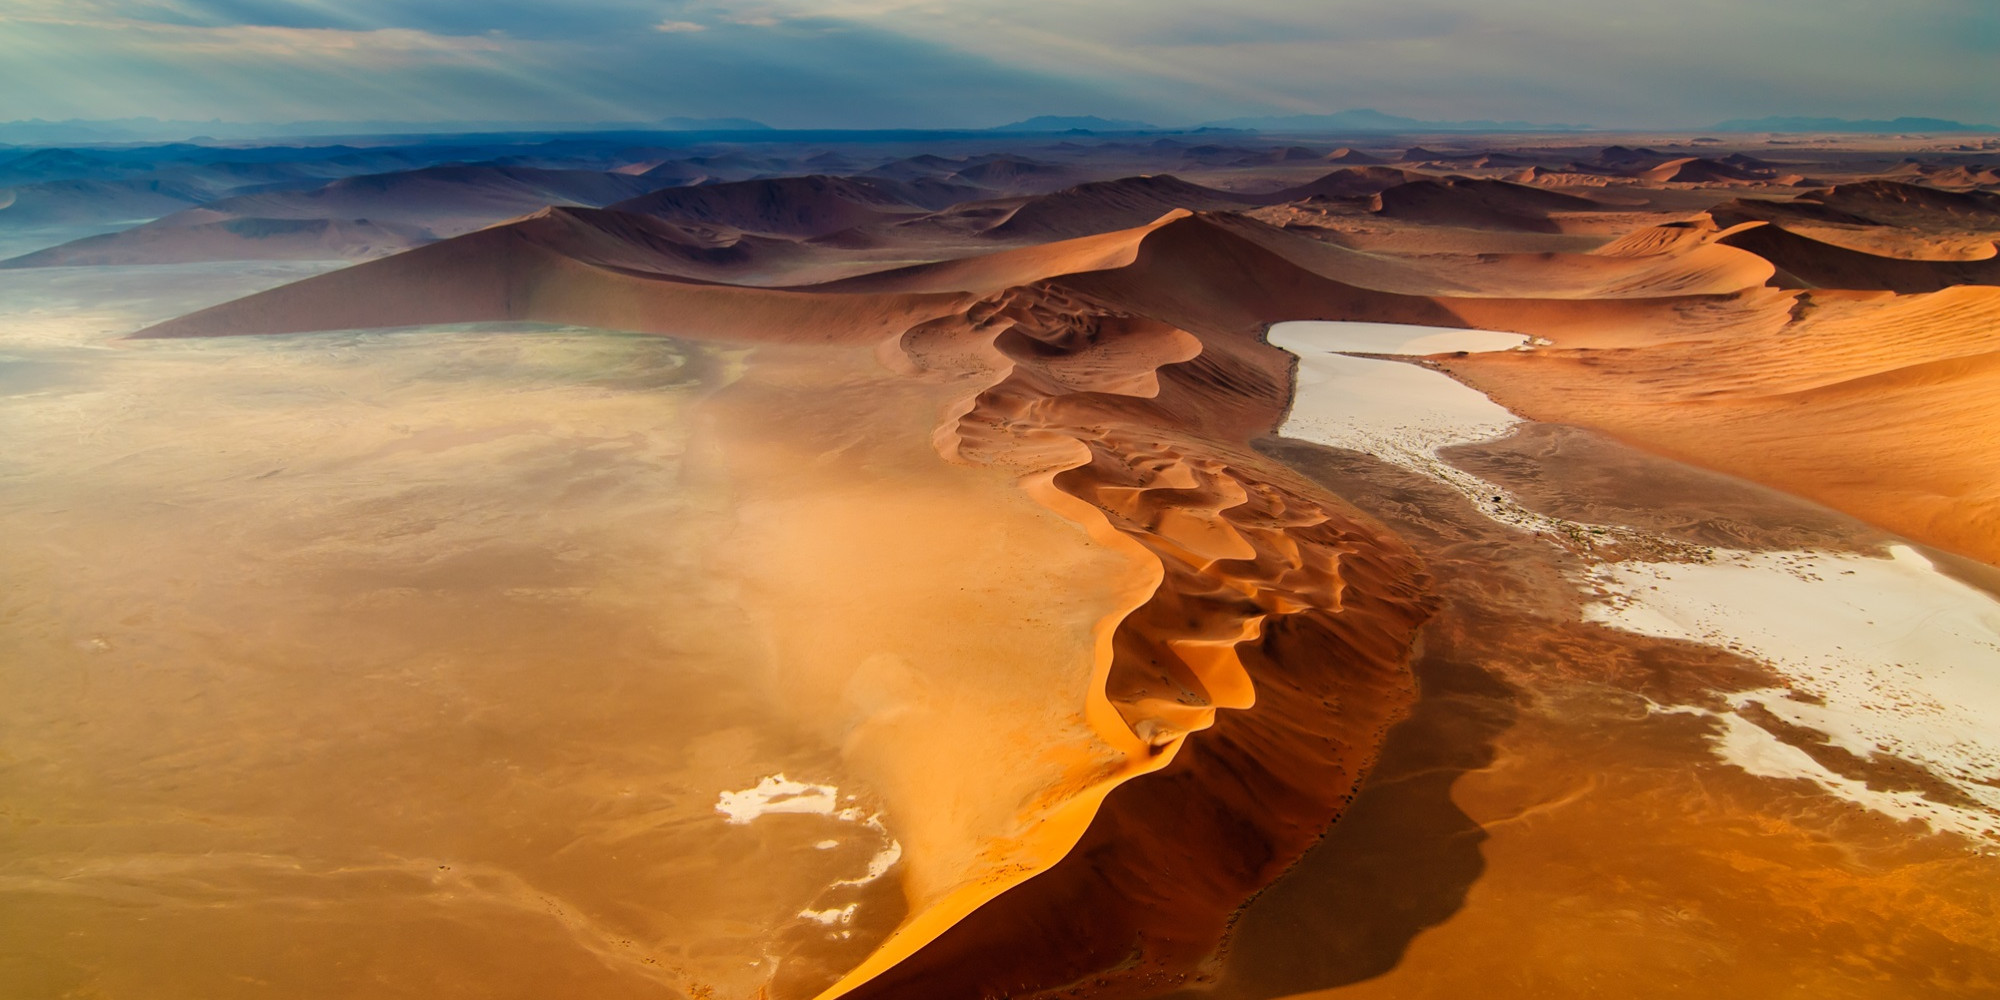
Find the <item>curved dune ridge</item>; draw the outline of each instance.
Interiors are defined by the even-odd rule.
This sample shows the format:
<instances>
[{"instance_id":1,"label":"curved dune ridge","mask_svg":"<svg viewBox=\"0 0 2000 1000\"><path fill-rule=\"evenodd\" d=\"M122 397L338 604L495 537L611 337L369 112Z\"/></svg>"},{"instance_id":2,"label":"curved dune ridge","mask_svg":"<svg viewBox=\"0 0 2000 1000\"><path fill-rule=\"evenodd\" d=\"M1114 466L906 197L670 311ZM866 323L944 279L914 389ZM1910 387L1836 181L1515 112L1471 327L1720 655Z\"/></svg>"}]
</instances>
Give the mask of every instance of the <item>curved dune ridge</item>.
<instances>
[{"instance_id":1,"label":"curved dune ridge","mask_svg":"<svg viewBox=\"0 0 2000 1000\"><path fill-rule=\"evenodd\" d=\"M1049 821L945 878L904 873L909 914L878 950L841 976L821 997L1147 996L1200 980L1242 906L1306 851L1339 815L1413 693L1406 662L1429 606L1422 566L1389 532L1252 445L1282 425L1292 394L1292 359L1260 336L1273 321L1324 319L1512 330L1539 340L1531 350L1431 360L1529 418L1589 425L1677 458L1796 492L1935 545L2000 562L2000 505L1984 444L2000 420L2000 276L1987 260L1898 258L1825 242L1787 226L1902 227L1918 212L1951 214L1973 233L1984 205L1875 188L1797 199L1789 209L1666 213L1486 178L1439 178L1372 167L1264 197L1238 196L1161 177L1081 186L1047 196L959 206L972 231L1039 245L831 273L826 263L887 237L838 226L937 227L904 193L813 178L786 196L840 201L752 219L742 191L689 194L700 218L673 217L674 198L651 198L648 211L559 209L217 306L141 331L139 336L199 336L508 320L590 324L731 342L868 345L893 373L950 388L928 444L946 461L1010 476L1034 501L1081 527L1094 542L1158 569L1158 584L1105 631L1080 714L1117 759L1038 793ZM1469 232L1501 250L1400 252L1387 240L1337 227L1358 218L1366 225ZM1647 184L1749 183L1754 165L1680 159L1638 168ZM1281 203L1326 209L1310 217L1234 210ZM1189 201L1133 229L1102 227ZM777 237L844 232L824 245Z\"/></svg>"},{"instance_id":2,"label":"curved dune ridge","mask_svg":"<svg viewBox=\"0 0 2000 1000\"><path fill-rule=\"evenodd\" d=\"M1210 341L1051 284L1001 293L959 316L915 328L900 341L904 355L926 373L982 367L992 379L938 428L938 449L953 460L1010 468L1051 508L1137 541L1162 567L1163 579L1152 599L1120 623L1102 682L1106 725L1164 773L1114 790L1076 849L1048 871L923 937L921 951L897 941L828 994L866 996L1025 996L1095 974L1099 992L1143 992L1183 978L1215 949L1231 912L1311 843L1351 794L1388 724L1398 718L1411 693L1403 662L1424 608L1417 569L1406 551L1260 457L1230 432L1265 428L1280 415L1285 362L1253 339Z\"/></svg>"}]
</instances>

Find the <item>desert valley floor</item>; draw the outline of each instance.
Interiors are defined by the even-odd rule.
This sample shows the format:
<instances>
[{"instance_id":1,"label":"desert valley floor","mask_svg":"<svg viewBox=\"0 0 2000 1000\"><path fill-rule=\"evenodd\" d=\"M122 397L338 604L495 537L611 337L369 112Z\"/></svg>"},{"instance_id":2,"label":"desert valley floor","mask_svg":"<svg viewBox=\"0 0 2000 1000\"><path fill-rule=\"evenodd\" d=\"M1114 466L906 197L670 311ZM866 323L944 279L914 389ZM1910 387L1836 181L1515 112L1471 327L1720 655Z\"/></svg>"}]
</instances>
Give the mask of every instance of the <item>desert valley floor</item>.
<instances>
[{"instance_id":1,"label":"desert valley floor","mask_svg":"<svg viewBox=\"0 0 2000 1000\"><path fill-rule=\"evenodd\" d=\"M0 901L0 996L90 998L1173 998L1994 997L2000 980L2000 140L1646 136L1317 138L1081 134L1044 136L495 137L323 144L0 150Z\"/></svg>"}]
</instances>

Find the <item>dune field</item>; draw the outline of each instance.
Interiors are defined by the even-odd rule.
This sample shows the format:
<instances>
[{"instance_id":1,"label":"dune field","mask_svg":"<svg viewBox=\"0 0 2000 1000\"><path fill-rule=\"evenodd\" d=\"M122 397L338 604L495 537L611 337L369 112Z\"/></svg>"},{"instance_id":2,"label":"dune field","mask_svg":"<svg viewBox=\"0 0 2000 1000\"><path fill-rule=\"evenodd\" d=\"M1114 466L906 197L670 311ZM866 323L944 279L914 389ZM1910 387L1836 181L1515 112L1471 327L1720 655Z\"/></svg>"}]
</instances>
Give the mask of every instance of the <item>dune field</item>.
<instances>
[{"instance_id":1,"label":"dune field","mask_svg":"<svg viewBox=\"0 0 2000 1000\"><path fill-rule=\"evenodd\" d=\"M640 143L625 138L484 149L314 149L234 160L0 161L17 197L0 219L0 624L0 977L45 997L909 998L1986 997L2000 993L2000 267L2000 140L1421 135L1332 142L1248 134Z\"/></svg>"}]
</instances>

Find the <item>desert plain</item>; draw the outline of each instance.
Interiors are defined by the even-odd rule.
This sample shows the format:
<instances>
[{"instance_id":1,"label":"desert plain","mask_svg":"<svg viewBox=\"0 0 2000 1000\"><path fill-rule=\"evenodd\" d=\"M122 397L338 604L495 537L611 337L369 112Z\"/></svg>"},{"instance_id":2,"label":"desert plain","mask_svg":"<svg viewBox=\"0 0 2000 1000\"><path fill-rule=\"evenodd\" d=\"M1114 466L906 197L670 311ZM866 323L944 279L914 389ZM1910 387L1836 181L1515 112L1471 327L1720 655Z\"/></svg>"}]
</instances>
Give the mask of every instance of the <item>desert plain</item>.
<instances>
[{"instance_id":1,"label":"desert plain","mask_svg":"<svg viewBox=\"0 0 2000 1000\"><path fill-rule=\"evenodd\" d=\"M20 997L824 998L1990 997L2000 990L2000 144L1984 136L1076 134L503 136L0 151L0 985Z\"/></svg>"}]
</instances>

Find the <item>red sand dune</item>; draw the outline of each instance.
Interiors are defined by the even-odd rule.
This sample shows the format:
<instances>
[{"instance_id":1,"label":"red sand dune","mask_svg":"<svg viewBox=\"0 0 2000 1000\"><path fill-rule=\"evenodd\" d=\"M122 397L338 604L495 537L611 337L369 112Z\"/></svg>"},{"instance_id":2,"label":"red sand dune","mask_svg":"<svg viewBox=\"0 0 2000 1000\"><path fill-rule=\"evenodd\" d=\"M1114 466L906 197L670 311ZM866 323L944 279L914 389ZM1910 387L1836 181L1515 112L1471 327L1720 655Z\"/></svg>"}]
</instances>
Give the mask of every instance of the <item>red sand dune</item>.
<instances>
[{"instance_id":1,"label":"red sand dune","mask_svg":"<svg viewBox=\"0 0 2000 1000\"><path fill-rule=\"evenodd\" d=\"M1798 201L1813 202L1887 223L1906 225L1960 224L1986 226L2000 225L2000 194L1977 191L1964 192L1944 191L1929 187L1887 180L1871 180L1835 186L1801 195Z\"/></svg>"},{"instance_id":2,"label":"red sand dune","mask_svg":"<svg viewBox=\"0 0 2000 1000\"><path fill-rule=\"evenodd\" d=\"M1294 201L1315 197L1342 198L1366 197L1402 184L1427 179L1427 175L1412 171L1376 166L1336 170L1310 182L1281 190L1266 197L1266 201L1272 203Z\"/></svg>"},{"instance_id":3,"label":"red sand dune","mask_svg":"<svg viewBox=\"0 0 2000 1000\"><path fill-rule=\"evenodd\" d=\"M1452 177L1418 180L1385 189L1375 195L1376 214L1401 221L1472 228L1495 228L1537 232L1559 232L1562 228L1549 217L1554 213L1604 210L1605 205L1582 197L1496 180Z\"/></svg>"},{"instance_id":4,"label":"red sand dune","mask_svg":"<svg viewBox=\"0 0 2000 1000\"><path fill-rule=\"evenodd\" d=\"M1687 157L1672 160L1637 172L1633 176L1652 183L1674 183L1711 184L1768 179L1769 173L1731 164L1697 157Z\"/></svg>"},{"instance_id":5,"label":"red sand dune","mask_svg":"<svg viewBox=\"0 0 2000 1000\"><path fill-rule=\"evenodd\" d=\"M1842 247L1803 236L1771 223L1748 223L1718 237L1717 242L1746 250L1771 262L1777 270L1777 281L1782 287L1881 290L1910 293L1935 291L1955 285L2000 283L2000 259L1970 260L1919 260L1885 256Z\"/></svg>"},{"instance_id":6,"label":"red sand dune","mask_svg":"<svg viewBox=\"0 0 2000 1000\"><path fill-rule=\"evenodd\" d=\"M1342 147L1334 150L1325 157L1326 162L1353 165L1379 165L1387 162L1379 157L1347 147Z\"/></svg>"}]
</instances>

